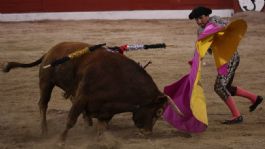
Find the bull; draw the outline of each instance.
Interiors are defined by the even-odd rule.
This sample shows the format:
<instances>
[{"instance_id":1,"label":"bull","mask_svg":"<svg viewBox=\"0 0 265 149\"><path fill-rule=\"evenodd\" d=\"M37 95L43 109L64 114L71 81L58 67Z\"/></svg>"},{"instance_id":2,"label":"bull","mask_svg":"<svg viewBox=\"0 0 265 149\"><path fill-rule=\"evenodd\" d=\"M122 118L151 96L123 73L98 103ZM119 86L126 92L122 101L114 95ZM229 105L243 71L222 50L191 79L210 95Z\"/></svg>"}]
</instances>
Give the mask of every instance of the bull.
<instances>
[{"instance_id":1,"label":"bull","mask_svg":"<svg viewBox=\"0 0 265 149\"><path fill-rule=\"evenodd\" d=\"M88 44L79 42L64 42L56 45L40 58L34 62L25 64L16 62L10 62L6 63L3 69L4 72L9 72L11 69L19 67L32 67L40 64L39 73L39 78L40 98L38 104L41 116L41 126L42 134L46 134L47 130L46 113L53 88L56 86L62 89L67 97L71 96L73 98L73 102L69 112L66 127L61 135L61 139L64 141L70 128L74 126L80 114L84 112L87 117L95 118L98 119L99 126L105 126L112 117L116 114L124 112L132 112L132 118L135 124L140 130L144 134L152 132L152 129L156 121L161 115L164 104L168 101L168 97L163 94L158 88L151 77L139 64L125 56L117 53L111 52L104 47L101 47L94 51L55 67L51 67L47 69L43 69L43 66L47 65L58 59L85 47L92 47Z\"/></svg>"}]
</instances>

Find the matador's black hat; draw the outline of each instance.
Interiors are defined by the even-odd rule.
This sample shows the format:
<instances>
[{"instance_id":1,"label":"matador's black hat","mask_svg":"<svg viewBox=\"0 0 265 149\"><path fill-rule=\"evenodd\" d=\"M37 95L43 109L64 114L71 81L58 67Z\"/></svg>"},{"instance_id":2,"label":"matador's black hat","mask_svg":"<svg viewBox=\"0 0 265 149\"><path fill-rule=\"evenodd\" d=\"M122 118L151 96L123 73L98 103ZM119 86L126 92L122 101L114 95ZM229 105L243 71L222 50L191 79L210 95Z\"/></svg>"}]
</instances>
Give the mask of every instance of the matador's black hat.
<instances>
[{"instance_id":1,"label":"matador's black hat","mask_svg":"<svg viewBox=\"0 0 265 149\"><path fill-rule=\"evenodd\" d=\"M194 8L190 14L189 15L189 19L199 18L200 16L204 15L209 16L212 12L213 11L209 8L201 6Z\"/></svg>"}]
</instances>

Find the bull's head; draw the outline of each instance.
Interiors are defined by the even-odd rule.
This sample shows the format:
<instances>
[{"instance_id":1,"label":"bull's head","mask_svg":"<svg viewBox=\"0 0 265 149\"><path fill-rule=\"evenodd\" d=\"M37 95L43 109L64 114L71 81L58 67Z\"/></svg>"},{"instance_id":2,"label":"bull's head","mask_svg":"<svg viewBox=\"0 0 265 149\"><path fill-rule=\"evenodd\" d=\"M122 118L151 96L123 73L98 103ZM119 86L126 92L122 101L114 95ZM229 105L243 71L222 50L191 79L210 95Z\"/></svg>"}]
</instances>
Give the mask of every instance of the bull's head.
<instances>
[{"instance_id":1,"label":"bull's head","mask_svg":"<svg viewBox=\"0 0 265 149\"><path fill-rule=\"evenodd\" d=\"M151 103L143 105L140 105L134 110L133 115L133 120L137 128L138 127L140 130L140 132L146 135L151 133L152 131L152 129L157 119L160 118L163 112L163 107L164 105L168 100L167 96L160 96L151 102L153 103Z\"/></svg>"}]
</instances>

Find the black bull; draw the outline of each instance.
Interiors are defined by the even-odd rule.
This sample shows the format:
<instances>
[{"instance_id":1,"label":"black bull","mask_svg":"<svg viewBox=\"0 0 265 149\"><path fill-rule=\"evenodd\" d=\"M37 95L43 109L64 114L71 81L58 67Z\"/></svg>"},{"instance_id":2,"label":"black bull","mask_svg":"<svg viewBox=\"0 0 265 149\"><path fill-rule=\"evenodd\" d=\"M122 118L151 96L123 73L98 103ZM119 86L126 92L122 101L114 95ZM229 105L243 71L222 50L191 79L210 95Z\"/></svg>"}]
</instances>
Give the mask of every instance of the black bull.
<instances>
[{"instance_id":1,"label":"black bull","mask_svg":"<svg viewBox=\"0 0 265 149\"><path fill-rule=\"evenodd\" d=\"M65 140L68 130L74 126L78 117L82 112L89 117L97 118L100 123L106 124L115 114L125 112L132 112L135 125L143 132L151 132L156 120L161 115L161 110L168 99L163 93L161 93L151 77L141 66L134 61L120 54L107 51L104 47L100 48L95 51L77 58L55 67L51 67L47 69L43 69L43 66L63 57L79 49L91 46L89 44L76 42L64 42L55 46L42 57L38 60L29 64L25 64L14 62L7 63L2 71L7 72L12 68L21 67L32 67L40 63L39 74L40 99L38 104L40 109L42 132L43 134L47 133L46 113L53 88L57 86L64 90L66 95L73 97L73 103L68 115L67 125L65 130L62 134L62 140Z\"/></svg>"}]
</instances>

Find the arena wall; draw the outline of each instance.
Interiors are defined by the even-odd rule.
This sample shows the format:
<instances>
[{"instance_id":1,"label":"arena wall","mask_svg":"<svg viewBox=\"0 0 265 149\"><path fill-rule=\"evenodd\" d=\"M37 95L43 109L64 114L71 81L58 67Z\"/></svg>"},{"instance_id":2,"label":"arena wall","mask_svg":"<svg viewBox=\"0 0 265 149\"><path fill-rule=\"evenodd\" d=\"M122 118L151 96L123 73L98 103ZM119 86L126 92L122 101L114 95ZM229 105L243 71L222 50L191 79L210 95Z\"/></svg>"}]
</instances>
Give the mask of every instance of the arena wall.
<instances>
[{"instance_id":1,"label":"arena wall","mask_svg":"<svg viewBox=\"0 0 265 149\"><path fill-rule=\"evenodd\" d=\"M207 6L216 9L224 9L233 8L233 0L175 0L1 0L0 5L0 13L17 13L40 12L69 12L92 11L113 11L136 10L183 10L190 9L196 6L201 5Z\"/></svg>"},{"instance_id":2,"label":"arena wall","mask_svg":"<svg viewBox=\"0 0 265 149\"><path fill-rule=\"evenodd\" d=\"M189 19L187 17L191 10L193 8L201 5L209 7L213 9L213 13L222 17L228 17L232 16L236 12L242 11L239 5L239 0L0 0L0 21L26 21L49 20L76 20L99 19L108 19L112 20L123 19Z\"/></svg>"}]
</instances>

